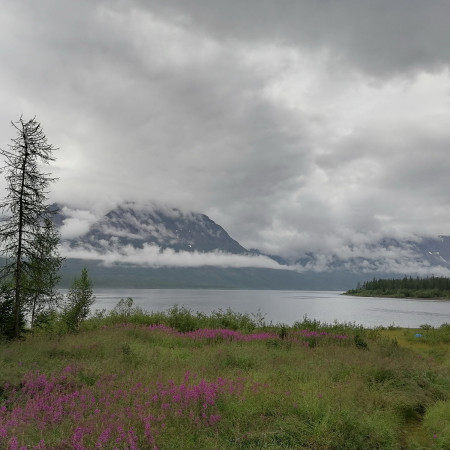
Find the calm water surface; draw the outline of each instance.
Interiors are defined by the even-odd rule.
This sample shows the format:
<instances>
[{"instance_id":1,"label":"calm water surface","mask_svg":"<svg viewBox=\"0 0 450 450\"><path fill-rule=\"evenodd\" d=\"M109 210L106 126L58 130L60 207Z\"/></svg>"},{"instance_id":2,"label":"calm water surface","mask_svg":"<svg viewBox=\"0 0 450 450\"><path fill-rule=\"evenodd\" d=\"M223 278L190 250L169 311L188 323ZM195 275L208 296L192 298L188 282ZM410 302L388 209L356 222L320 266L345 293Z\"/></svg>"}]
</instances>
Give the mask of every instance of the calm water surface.
<instances>
[{"instance_id":1,"label":"calm water surface","mask_svg":"<svg viewBox=\"0 0 450 450\"><path fill-rule=\"evenodd\" d=\"M450 301L434 300L405 299L372 298L345 296L336 291L278 291L256 290L206 290L184 289L95 289L96 302L93 308L111 310L121 298L134 298L134 304L148 311L163 311L175 305L185 306L193 311L209 313L215 310L231 308L233 311L251 314L261 313L267 322L291 324L307 315L311 319L316 319L322 322L353 322L369 327L394 325L404 327L414 328L424 324L439 326L444 323L450 323Z\"/></svg>"}]
</instances>

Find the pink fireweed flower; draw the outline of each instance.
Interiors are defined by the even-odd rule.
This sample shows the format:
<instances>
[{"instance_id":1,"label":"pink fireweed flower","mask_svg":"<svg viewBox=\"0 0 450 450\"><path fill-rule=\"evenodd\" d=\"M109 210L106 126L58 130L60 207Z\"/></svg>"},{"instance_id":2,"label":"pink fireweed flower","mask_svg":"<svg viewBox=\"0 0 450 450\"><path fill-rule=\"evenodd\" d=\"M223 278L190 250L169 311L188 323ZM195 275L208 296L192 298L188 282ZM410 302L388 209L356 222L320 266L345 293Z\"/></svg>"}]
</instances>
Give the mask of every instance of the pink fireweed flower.
<instances>
[{"instance_id":1,"label":"pink fireweed flower","mask_svg":"<svg viewBox=\"0 0 450 450\"><path fill-rule=\"evenodd\" d=\"M107 443L112 430L111 431L111 427L107 427L100 435L97 442L97 448L103 448Z\"/></svg>"},{"instance_id":2,"label":"pink fireweed flower","mask_svg":"<svg viewBox=\"0 0 450 450\"><path fill-rule=\"evenodd\" d=\"M89 433L89 429L87 428L81 427L77 427L74 432L72 436L72 445L74 449L79 450L87 450L83 443L84 436Z\"/></svg>"},{"instance_id":3,"label":"pink fireweed flower","mask_svg":"<svg viewBox=\"0 0 450 450\"><path fill-rule=\"evenodd\" d=\"M219 339L230 341L248 341L259 340L272 339L278 336L274 333L269 333L267 332L263 333L243 334L237 331L226 329L200 329L191 332L185 333L185 336L194 339L202 339L215 340Z\"/></svg>"},{"instance_id":4,"label":"pink fireweed flower","mask_svg":"<svg viewBox=\"0 0 450 450\"><path fill-rule=\"evenodd\" d=\"M126 387L113 376L106 376L93 386L82 385L78 377L78 369L67 367L57 374L47 375L35 371L25 374L19 390L9 387L6 392L7 403L0 409L0 448L11 448L12 436L27 432L29 428L45 430L64 420L73 426L67 441L61 441L61 445L70 445L72 449L81 450L87 448L137 448L143 439L148 448L156 448L158 436L163 432L167 424L175 420L190 421L193 425L201 427L215 426L222 419L216 402L222 396L231 396L243 398L246 392L252 393L252 384L241 378L230 380L220 377L213 381L202 380L198 375L185 372L182 384L170 379L167 383L156 383L146 386L138 383L130 387ZM259 385L257 391L267 387ZM37 448L45 449L44 443ZM135 430L143 434L138 437Z\"/></svg>"},{"instance_id":5,"label":"pink fireweed flower","mask_svg":"<svg viewBox=\"0 0 450 450\"><path fill-rule=\"evenodd\" d=\"M151 331L162 331L174 335L174 336L185 337L195 340L207 340L212 342L229 341L245 341L245 342L280 338L277 333L269 332L264 332L247 334L243 334L238 331L227 329L199 329L184 333L178 331L172 328L162 324L155 324L147 327L147 329ZM305 330L289 332L290 339L303 338L321 338L326 337L338 340L343 340L348 338L348 336L344 334L334 334L323 331Z\"/></svg>"},{"instance_id":6,"label":"pink fireweed flower","mask_svg":"<svg viewBox=\"0 0 450 450\"><path fill-rule=\"evenodd\" d=\"M221 416L217 414L218 415L210 415L209 419L209 423L210 425L214 425L215 424L221 420Z\"/></svg>"},{"instance_id":7,"label":"pink fireweed flower","mask_svg":"<svg viewBox=\"0 0 450 450\"><path fill-rule=\"evenodd\" d=\"M300 330L289 333L292 338L293 337L316 338L327 337L335 339L347 339L348 337L347 335L343 334L334 334L323 331L320 332L312 330Z\"/></svg>"},{"instance_id":8,"label":"pink fireweed flower","mask_svg":"<svg viewBox=\"0 0 450 450\"><path fill-rule=\"evenodd\" d=\"M123 425L118 425L117 428L117 434L116 443L126 442L127 440L127 436L123 427L121 426Z\"/></svg>"},{"instance_id":9,"label":"pink fireweed flower","mask_svg":"<svg viewBox=\"0 0 450 450\"><path fill-rule=\"evenodd\" d=\"M139 450L138 445L137 446L138 439L134 430L133 429L129 429L131 430L128 430L128 439L129 449L132 450Z\"/></svg>"},{"instance_id":10,"label":"pink fireweed flower","mask_svg":"<svg viewBox=\"0 0 450 450\"><path fill-rule=\"evenodd\" d=\"M148 441L153 443L154 441L154 439L152 433L152 428L150 423L149 422L145 422L144 429L144 435Z\"/></svg>"},{"instance_id":11,"label":"pink fireweed flower","mask_svg":"<svg viewBox=\"0 0 450 450\"><path fill-rule=\"evenodd\" d=\"M19 446L18 448L17 436L16 438L15 436L11 438L9 444L9 450L18 450Z\"/></svg>"}]
</instances>

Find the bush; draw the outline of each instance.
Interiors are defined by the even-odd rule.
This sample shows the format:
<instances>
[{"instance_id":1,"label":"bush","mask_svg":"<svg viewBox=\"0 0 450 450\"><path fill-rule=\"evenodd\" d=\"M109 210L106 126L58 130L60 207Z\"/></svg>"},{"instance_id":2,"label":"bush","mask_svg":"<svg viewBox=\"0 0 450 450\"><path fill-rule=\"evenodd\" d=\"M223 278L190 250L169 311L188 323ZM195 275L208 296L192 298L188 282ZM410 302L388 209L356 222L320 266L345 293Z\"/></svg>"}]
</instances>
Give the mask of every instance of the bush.
<instances>
[{"instance_id":1,"label":"bush","mask_svg":"<svg viewBox=\"0 0 450 450\"><path fill-rule=\"evenodd\" d=\"M15 338L14 302L14 298L13 293L7 286L3 285L0 288L0 340L9 340ZM20 312L19 322L19 326L22 331L25 325L25 321L24 317L23 312Z\"/></svg>"},{"instance_id":2,"label":"bush","mask_svg":"<svg viewBox=\"0 0 450 450\"><path fill-rule=\"evenodd\" d=\"M73 283L67 295L67 304L62 315L63 321L66 325L69 331L77 331L82 321L86 319L90 311L90 309L96 298L93 296L92 283L88 276L87 269L83 267L80 278L75 278Z\"/></svg>"}]
</instances>

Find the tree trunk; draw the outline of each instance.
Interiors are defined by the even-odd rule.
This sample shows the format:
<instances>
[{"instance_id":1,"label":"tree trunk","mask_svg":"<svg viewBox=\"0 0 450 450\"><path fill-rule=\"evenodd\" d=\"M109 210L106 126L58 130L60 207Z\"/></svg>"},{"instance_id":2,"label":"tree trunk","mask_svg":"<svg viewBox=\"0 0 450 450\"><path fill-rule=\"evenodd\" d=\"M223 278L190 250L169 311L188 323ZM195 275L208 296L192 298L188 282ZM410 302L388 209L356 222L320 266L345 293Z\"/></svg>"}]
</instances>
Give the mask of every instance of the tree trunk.
<instances>
[{"instance_id":1,"label":"tree trunk","mask_svg":"<svg viewBox=\"0 0 450 450\"><path fill-rule=\"evenodd\" d=\"M21 289L22 267L22 248L23 226L23 216L24 212L23 209L26 167L28 156L28 148L27 135L25 131L23 131L23 136L25 148L24 156L22 164L21 182L21 186L19 199L18 230L18 242L16 256L15 283L15 293L14 316L14 334L15 338L20 338L20 322L21 300Z\"/></svg>"}]
</instances>

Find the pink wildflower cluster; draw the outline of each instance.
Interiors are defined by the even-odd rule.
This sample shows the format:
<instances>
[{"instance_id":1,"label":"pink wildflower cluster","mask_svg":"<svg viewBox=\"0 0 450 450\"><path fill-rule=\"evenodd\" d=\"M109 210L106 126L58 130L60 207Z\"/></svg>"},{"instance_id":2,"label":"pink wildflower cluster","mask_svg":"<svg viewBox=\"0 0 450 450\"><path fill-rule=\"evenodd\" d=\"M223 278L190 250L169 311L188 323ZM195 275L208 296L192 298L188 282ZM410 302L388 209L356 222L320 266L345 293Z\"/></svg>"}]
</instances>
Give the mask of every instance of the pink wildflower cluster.
<instances>
[{"instance_id":1,"label":"pink wildflower cluster","mask_svg":"<svg viewBox=\"0 0 450 450\"><path fill-rule=\"evenodd\" d=\"M50 430L58 426L70 430L68 439L62 442L58 442L56 446L69 447L77 450L124 447L129 449L150 448L157 449L157 439L171 421L184 421L191 426L212 427L222 419L217 407L217 401L220 396L244 396L245 382L241 379L234 381L219 378L215 381L209 382L189 373L185 374L183 383L178 384L171 380L166 384L158 383L150 387L138 383L130 387L120 386L115 376L106 377L98 381L95 386L84 386L77 381L78 369L68 366L59 375L48 376L38 372L31 372L26 375L19 390L9 386L4 386L7 401L0 408L0 447L10 450L29 449L51 449L56 443L47 444L42 440L34 446L19 446L19 441L27 429Z\"/></svg>"},{"instance_id":2,"label":"pink wildflower cluster","mask_svg":"<svg viewBox=\"0 0 450 450\"><path fill-rule=\"evenodd\" d=\"M154 324L144 328L151 331L161 331L174 336L189 338L195 340L206 340L210 342L233 341L259 341L279 338L279 334L272 332L262 332L258 333L244 334L238 331L227 329L199 329L188 332L180 332L175 329L163 324ZM338 340L344 340L349 337L344 334L335 334L322 331L316 331L304 329L303 330L291 331L288 334L290 341L297 341L302 340L307 343L309 338L326 338ZM134 327L134 325L128 324L117 324L116 327L124 328L129 327Z\"/></svg>"},{"instance_id":3,"label":"pink wildflower cluster","mask_svg":"<svg viewBox=\"0 0 450 450\"><path fill-rule=\"evenodd\" d=\"M231 341L246 341L265 340L279 338L278 334L271 332L265 332L246 334L242 334L241 332L228 329L200 329L190 332L182 333L164 325L153 325L147 328L153 330L159 330L182 337L186 337L197 340L203 340L218 341L222 340ZM348 338L348 336L344 334L335 334L322 331L316 331L304 329L302 330L289 332L289 338L296 340L303 338L329 338L339 340L343 340Z\"/></svg>"},{"instance_id":4,"label":"pink wildflower cluster","mask_svg":"<svg viewBox=\"0 0 450 450\"><path fill-rule=\"evenodd\" d=\"M348 338L348 336L344 334L334 334L323 331L319 332L318 331L308 330L304 329L304 330L295 331L290 333L291 338L292 337L309 338L321 338L326 337L339 340L343 340Z\"/></svg>"},{"instance_id":5,"label":"pink wildflower cluster","mask_svg":"<svg viewBox=\"0 0 450 450\"><path fill-rule=\"evenodd\" d=\"M241 341L250 341L272 339L278 336L274 333L265 332L248 334L243 334L237 331L226 329L199 329L191 332L184 333L184 336L196 340L202 339L211 340Z\"/></svg>"},{"instance_id":6,"label":"pink wildflower cluster","mask_svg":"<svg viewBox=\"0 0 450 450\"><path fill-rule=\"evenodd\" d=\"M230 341L249 341L271 339L278 337L275 333L265 332L258 333L244 334L238 331L227 329L199 329L192 331L183 333L165 325L160 324L156 324L148 327L149 330L160 330L176 336L185 337L196 340L223 341L221 340Z\"/></svg>"}]
</instances>

